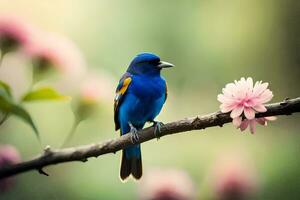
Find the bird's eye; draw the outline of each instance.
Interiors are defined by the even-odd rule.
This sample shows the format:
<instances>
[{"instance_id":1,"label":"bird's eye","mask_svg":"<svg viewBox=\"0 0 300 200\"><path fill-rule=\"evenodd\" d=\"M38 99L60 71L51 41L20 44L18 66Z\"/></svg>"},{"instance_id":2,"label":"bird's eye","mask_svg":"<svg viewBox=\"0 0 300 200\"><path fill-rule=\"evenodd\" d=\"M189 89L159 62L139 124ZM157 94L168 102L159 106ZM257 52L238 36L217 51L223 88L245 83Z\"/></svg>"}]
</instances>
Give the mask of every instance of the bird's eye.
<instances>
[{"instance_id":1,"label":"bird's eye","mask_svg":"<svg viewBox=\"0 0 300 200\"><path fill-rule=\"evenodd\" d=\"M159 62L159 60L153 60L149 61L150 64L157 65Z\"/></svg>"}]
</instances>

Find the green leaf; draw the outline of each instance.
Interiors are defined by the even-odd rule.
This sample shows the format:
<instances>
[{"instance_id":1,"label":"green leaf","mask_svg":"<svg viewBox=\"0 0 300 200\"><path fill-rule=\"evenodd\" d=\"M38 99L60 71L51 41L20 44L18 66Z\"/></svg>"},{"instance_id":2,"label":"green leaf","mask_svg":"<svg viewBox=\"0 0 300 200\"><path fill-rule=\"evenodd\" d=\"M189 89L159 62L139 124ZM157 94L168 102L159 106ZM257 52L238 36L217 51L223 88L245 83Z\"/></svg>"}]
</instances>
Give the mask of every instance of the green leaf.
<instances>
[{"instance_id":1,"label":"green leaf","mask_svg":"<svg viewBox=\"0 0 300 200\"><path fill-rule=\"evenodd\" d=\"M14 103L13 102L13 101L10 88L9 85L8 85L4 82L0 80L0 110L5 113L7 113L8 112L10 108L10 104Z\"/></svg>"},{"instance_id":2,"label":"green leaf","mask_svg":"<svg viewBox=\"0 0 300 200\"><path fill-rule=\"evenodd\" d=\"M19 117L25 121L25 122L31 126L38 138L39 138L38 130L37 129L31 117L27 111L19 105L15 104L11 96L9 96L9 90L3 88L7 88L5 87L1 87L4 85L0 86L0 111L6 114L6 115L11 114L15 115Z\"/></svg>"},{"instance_id":3,"label":"green leaf","mask_svg":"<svg viewBox=\"0 0 300 200\"><path fill-rule=\"evenodd\" d=\"M22 99L24 101L30 101L47 100L69 100L70 98L70 97L59 94L58 92L51 88L47 87L43 88L41 88L34 91L32 91L26 94Z\"/></svg>"},{"instance_id":4,"label":"green leaf","mask_svg":"<svg viewBox=\"0 0 300 200\"><path fill-rule=\"evenodd\" d=\"M27 124L29 124L34 131L36 135L38 138L39 140L39 134L37 129L30 115L25 109L18 105L12 105L11 109L11 113L19 117L24 120Z\"/></svg>"},{"instance_id":5,"label":"green leaf","mask_svg":"<svg viewBox=\"0 0 300 200\"><path fill-rule=\"evenodd\" d=\"M2 90L8 95L6 96L12 97L10 86L4 82L0 80L0 90Z\"/></svg>"},{"instance_id":6,"label":"green leaf","mask_svg":"<svg viewBox=\"0 0 300 200\"><path fill-rule=\"evenodd\" d=\"M11 108L12 103L13 105L13 101L12 99L3 88L0 88L0 110L6 113L7 112L9 112Z\"/></svg>"}]
</instances>

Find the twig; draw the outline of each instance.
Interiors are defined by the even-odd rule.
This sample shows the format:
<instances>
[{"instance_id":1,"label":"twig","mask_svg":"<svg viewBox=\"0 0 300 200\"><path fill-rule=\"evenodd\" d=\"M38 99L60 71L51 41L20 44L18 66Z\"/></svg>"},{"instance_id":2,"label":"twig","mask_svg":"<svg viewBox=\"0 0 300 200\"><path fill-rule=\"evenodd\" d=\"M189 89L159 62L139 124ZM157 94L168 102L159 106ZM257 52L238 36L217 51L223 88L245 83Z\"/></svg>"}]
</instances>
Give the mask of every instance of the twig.
<instances>
[{"instance_id":1,"label":"twig","mask_svg":"<svg viewBox=\"0 0 300 200\"><path fill-rule=\"evenodd\" d=\"M42 155L37 156L36 158L13 165L4 167L0 169L0 178L4 178L31 170L38 170L42 172L43 167L66 162L77 161L86 162L87 158L100 156L104 154L114 153L128 146L132 145L130 135L127 134L118 138L104 142L69 148L59 149L53 150L47 147ZM218 126L222 127L224 124L232 121L228 113L215 112L207 115L188 118L162 125L161 130L160 137L187 131L203 129L210 127ZM256 117L261 117L281 115L290 115L296 112L300 112L300 97L293 99L286 99L282 102L266 105L267 111L268 112L256 114ZM154 129L153 127L149 127L138 132L139 136L139 139L138 143L142 143L155 138Z\"/></svg>"}]
</instances>

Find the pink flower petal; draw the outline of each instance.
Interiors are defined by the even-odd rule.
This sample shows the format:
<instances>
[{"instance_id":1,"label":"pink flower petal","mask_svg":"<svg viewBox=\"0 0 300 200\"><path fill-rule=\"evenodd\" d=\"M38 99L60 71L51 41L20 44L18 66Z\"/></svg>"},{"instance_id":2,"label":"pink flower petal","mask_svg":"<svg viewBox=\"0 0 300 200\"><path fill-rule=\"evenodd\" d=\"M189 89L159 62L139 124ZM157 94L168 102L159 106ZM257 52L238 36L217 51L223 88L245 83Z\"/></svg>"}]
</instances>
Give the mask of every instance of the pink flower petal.
<instances>
[{"instance_id":1,"label":"pink flower petal","mask_svg":"<svg viewBox=\"0 0 300 200\"><path fill-rule=\"evenodd\" d=\"M234 108L231 113L230 115L232 119L233 117L233 119L240 116L243 112L244 108L243 106L239 106L235 108Z\"/></svg>"},{"instance_id":2,"label":"pink flower petal","mask_svg":"<svg viewBox=\"0 0 300 200\"><path fill-rule=\"evenodd\" d=\"M273 116L268 116L270 117L265 117L265 119L269 121L273 121L277 120L277 117Z\"/></svg>"},{"instance_id":3,"label":"pink flower petal","mask_svg":"<svg viewBox=\"0 0 300 200\"><path fill-rule=\"evenodd\" d=\"M253 88L253 80L250 76L249 78L248 76L247 81L248 88L252 90Z\"/></svg>"},{"instance_id":4,"label":"pink flower petal","mask_svg":"<svg viewBox=\"0 0 300 200\"><path fill-rule=\"evenodd\" d=\"M220 109L222 113L226 113L232 111L236 106L235 105L221 104L220 107Z\"/></svg>"},{"instance_id":5,"label":"pink flower petal","mask_svg":"<svg viewBox=\"0 0 300 200\"><path fill-rule=\"evenodd\" d=\"M252 107L258 104L255 99L256 98L252 98L248 99L248 101L244 103L244 106L247 107Z\"/></svg>"},{"instance_id":6,"label":"pink flower petal","mask_svg":"<svg viewBox=\"0 0 300 200\"><path fill-rule=\"evenodd\" d=\"M217 97L218 101L222 103L231 104L235 102L230 98L222 94L219 94Z\"/></svg>"},{"instance_id":7,"label":"pink flower petal","mask_svg":"<svg viewBox=\"0 0 300 200\"><path fill-rule=\"evenodd\" d=\"M240 128L241 131L243 131L247 128L249 124L249 120L245 119L246 120L243 120L239 128Z\"/></svg>"},{"instance_id":8,"label":"pink flower petal","mask_svg":"<svg viewBox=\"0 0 300 200\"><path fill-rule=\"evenodd\" d=\"M226 87L222 89L222 91L224 95L225 96L229 98L233 98L235 93L236 87L233 88L232 86L226 86Z\"/></svg>"},{"instance_id":9,"label":"pink flower petal","mask_svg":"<svg viewBox=\"0 0 300 200\"><path fill-rule=\"evenodd\" d=\"M256 120L250 120L249 125L250 123L250 131L253 135L255 133L256 129Z\"/></svg>"},{"instance_id":10,"label":"pink flower petal","mask_svg":"<svg viewBox=\"0 0 300 200\"><path fill-rule=\"evenodd\" d=\"M235 84L231 83L228 84L227 83L224 89L226 92L230 93L230 94L234 92L236 87Z\"/></svg>"},{"instance_id":11,"label":"pink flower petal","mask_svg":"<svg viewBox=\"0 0 300 200\"><path fill-rule=\"evenodd\" d=\"M258 123L264 126L264 125L268 125L266 123L266 121L264 117L260 118L258 118L256 119L257 123Z\"/></svg>"},{"instance_id":12,"label":"pink flower petal","mask_svg":"<svg viewBox=\"0 0 300 200\"><path fill-rule=\"evenodd\" d=\"M235 127L238 128L239 128L242 122L242 118L240 117L236 117L238 118L233 118L232 122Z\"/></svg>"},{"instance_id":13,"label":"pink flower petal","mask_svg":"<svg viewBox=\"0 0 300 200\"><path fill-rule=\"evenodd\" d=\"M268 89L264 91L258 98L258 102L263 103L265 103L271 100L273 96L273 93Z\"/></svg>"},{"instance_id":14,"label":"pink flower petal","mask_svg":"<svg viewBox=\"0 0 300 200\"><path fill-rule=\"evenodd\" d=\"M261 95L262 92L265 91L269 84L266 82L267 83L262 83L262 81L258 82L257 81L253 89L253 94L254 96L258 96Z\"/></svg>"},{"instance_id":15,"label":"pink flower petal","mask_svg":"<svg viewBox=\"0 0 300 200\"><path fill-rule=\"evenodd\" d=\"M253 109L257 111L258 112L266 112L267 111L266 107L262 104L257 104L259 105L253 106Z\"/></svg>"},{"instance_id":16,"label":"pink flower petal","mask_svg":"<svg viewBox=\"0 0 300 200\"><path fill-rule=\"evenodd\" d=\"M219 94L217 97L217 100L222 103L224 102L224 95L223 94Z\"/></svg>"},{"instance_id":17,"label":"pink flower petal","mask_svg":"<svg viewBox=\"0 0 300 200\"><path fill-rule=\"evenodd\" d=\"M244 113L246 118L250 120L255 118L255 111L251 108L244 108Z\"/></svg>"},{"instance_id":18,"label":"pink flower petal","mask_svg":"<svg viewBox=\"0 0 300 200\"><path fill-rule=\"evenodd\" d=\"M240 84L241 83L245 84L246 82L246 80L243 76L240 80Z\"/></svg>"}]
</instances>

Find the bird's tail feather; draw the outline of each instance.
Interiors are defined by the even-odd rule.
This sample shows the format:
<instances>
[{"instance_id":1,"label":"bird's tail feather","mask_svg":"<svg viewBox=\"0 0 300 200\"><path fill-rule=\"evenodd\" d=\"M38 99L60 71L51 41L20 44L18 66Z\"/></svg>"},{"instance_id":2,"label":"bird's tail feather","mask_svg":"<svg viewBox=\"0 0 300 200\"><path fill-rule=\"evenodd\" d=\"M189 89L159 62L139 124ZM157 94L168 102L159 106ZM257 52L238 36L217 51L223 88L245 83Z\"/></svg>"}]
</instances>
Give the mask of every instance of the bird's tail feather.
<instances>
[{"instance_id":1,"label":"bird's tail feather","mask_svg":"<svg viewBox=\"0 0 300 200\"><path fill-rule=\"evenodd\" d=\"M131 164L130 160L126 158L125 150L122 150L121 164L120 171L120 177L123 181L124 180L131 174Z\"/></svg>"},{"instance_id":2,"label":"bird's tail feather","mask_svg":"<svg viewBox=\"0 0 300 200\"><path fill-rule=\"evenodd\" d=\"M131 173L134 178L138 180L139 179L141 178L142 174L142 161L140 156L139 158L133 157L131 160Z\"/></svg>"},{"instance_id":3,"label":"bird's tail feather","mask_svg":"<svg viewBox=\"0 0 300 200\"><path fill-rule=\"evenodd\" d=\"M122 153L121 164L120 173L120 177L123 181L124 180L131 174L136 179L140 179L142 175L142 161L141 156L128 156L128 155L125 151L127 150L123 150Z\"/></svg>"}]
</instances>

